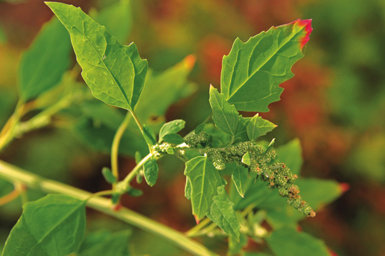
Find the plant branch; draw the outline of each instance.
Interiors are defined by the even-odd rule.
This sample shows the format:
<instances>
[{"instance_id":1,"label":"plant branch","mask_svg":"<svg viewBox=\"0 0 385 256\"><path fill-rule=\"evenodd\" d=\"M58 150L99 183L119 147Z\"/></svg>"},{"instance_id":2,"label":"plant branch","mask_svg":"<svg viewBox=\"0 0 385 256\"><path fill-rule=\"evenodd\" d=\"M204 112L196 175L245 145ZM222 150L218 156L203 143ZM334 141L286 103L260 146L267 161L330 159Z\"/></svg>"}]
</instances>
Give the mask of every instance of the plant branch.
<instances>
[{"instance_id":1,"label":"plant branch","mask_svg":"<svg viewBox=\"0 0 385 256\"><path fill-rule=\"evenodd\" d=\"M111 170L113 175L115 176L116 180L119 180L119 176L118 159L118 155L119 147L121 139L122 138L125 131L126 130L130 120L130 112L127 112L127 113L123 121L116 132L113 141L111 151Z\"/></svg>"},{"instance_id":2,"label":"plant branch","mask_svg":"<svg viewBox=\"0 0 385 256\"><path fill-rule=\"evenodd\" d=\"M23 110L25 105L20 101L18 101L14 112L7 122L4 126L0 133L0 152L12 141L15 136L15 130L23 114Z\"/></svg>"},{"instance_id":3,"label":"plant branch","mask_svg":"<svg viewBox=\"0 0 385 256\"><path fill-rule=\"evenodd\" d=\"M87 206L91 208L116 218L134 226L165 238L167 239L181 248L195 255L206 256L216 255L215 254L199 243L187 237L183 234L162 224L148 218L126 208L123 208L118 211L113 210L112 205L110 200L106 198L96 197L92 197L92 194L83 190L35 175L21 169L17 167L0 160L0 178L15 182L19 182L29 187L41 190L48 193L59 193L74 197L80 200L87 200Z\"/></svg>"}]
</instances>

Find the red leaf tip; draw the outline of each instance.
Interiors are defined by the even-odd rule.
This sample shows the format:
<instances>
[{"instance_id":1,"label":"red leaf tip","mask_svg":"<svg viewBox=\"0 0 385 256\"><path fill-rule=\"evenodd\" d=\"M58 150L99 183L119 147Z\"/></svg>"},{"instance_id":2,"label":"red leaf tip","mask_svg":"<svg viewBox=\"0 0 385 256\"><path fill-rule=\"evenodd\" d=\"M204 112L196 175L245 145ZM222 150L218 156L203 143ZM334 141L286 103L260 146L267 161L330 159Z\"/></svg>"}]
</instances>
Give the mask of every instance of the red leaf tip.
<instances>
[{"instance_id":1,"label":"red leaf tip","mask_svg":"<svg viewBox=\"0 0 385 256\"><path fill-rule=\"evenodd\" d=\"M193 215L195 219L196 224L199 224L200 222L199 218L195 215Z\"/></svg>"},{"instance_id":2,"label":"red leaf tip","mask_svg":"<svg viewBox=\"0 0 385 256\"><path fill-rule=\"evenodd\" d=\"M339 186L342 193L345 193L346 192L350 189L350 185L347 183L340 183Z\"/></svg>"},{"instance_id":3,"label":"red leaf tip","mask_svg":"<svg viewBox=\"0 0 385 256\"><path fill-rule=\"evenodd\" d=\"M306 20L296 19L298 20L294 21L294 24L296 24L301 27L304 27L306 32L305 36L301 39L300 44L301 50L304 47L309 40L310 39L310 35L313 29L311 25L312 23L312 19L304 19Z\"/></svg>"}]
</instances>

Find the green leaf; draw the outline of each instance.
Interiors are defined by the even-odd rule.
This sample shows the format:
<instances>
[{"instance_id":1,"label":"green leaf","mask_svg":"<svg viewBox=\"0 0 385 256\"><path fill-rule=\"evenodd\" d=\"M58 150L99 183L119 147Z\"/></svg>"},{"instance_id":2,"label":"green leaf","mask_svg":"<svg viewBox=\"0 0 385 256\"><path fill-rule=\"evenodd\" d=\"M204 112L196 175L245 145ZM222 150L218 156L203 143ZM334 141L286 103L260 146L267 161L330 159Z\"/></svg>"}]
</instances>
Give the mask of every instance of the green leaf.
<instances>
[{"instance_id":1,"label":"green leaf","mask_svg":"<svg viewBox=\"0 0 385 256\"><path fill-rule=\"evenodd\" d=\"M299 232L293 229L287 228L282 228L272 232L271 236L266 239L269 246L272 250L276 256L310 256L308 255L317 256L329 256L330 254L324 242L320 240L315 238L308 234L303 232Z\"/></svg>"},{"instance_id":2,"label":"green leaf","mask_svg":"<svg viewBox=\"0 0 385 256\"><path fill-rule=\"evenodd\" d=\"M213 196L213 201L212 201L209 214L207 216L222 229L228 234L236 238L236 240L239 240L240 232L240 224L233 207L233 203L228 196L225 189L223 185L218 187L217 188L217 195Z\"/></svg>"},{"instance_id":3,"label":"green leaf","mask_svg":"<svg viewBox=\"0 0 385 256\"><path fill-rule=\"evenodd\" d=\"M299 139L294 139L286 144L277 148L276 150L277 154L277 161L285 164L289 167L292 172L292 173L299 174L302 166L303 161L302 156L302 150L301 145Z\"/></svg>"},{"instance_id":4,"label":"green leaf","mask_svg":"<svg viewBox=\"0 0 385 256\"><path fill-rule=\"evenodd\" d=\"M283 90L279 85L293 76L291 69L292 65L298 60L303 57L302 48L307 41L311 31L311 20L298 20L289 24L270 28L267 32L263 32L251 38L246 42L242 42L239 38L236 39L229 54L223 58L221 77L221 91L228 102L234 104L239 111L246 111L267 112L269 104L273 102L278 101Z\"/></svg>"},{"instance_id":5,"label":"green leaf","mask_svg":"<svg viewBox=\"0 0 385 256\"><path fill-rule=\"evenodd\" d=\"M338 182L331 180L327 180L312 178L301 178L297 180L297 184L301 190L301 194L304 200L308 202L314 209L320 209L325 205L332 202L336 199L342 194L343 190L342 191L341 186Z\"/></svg>"},{"instance_id":6,"label":"green leaf","mask_svg":"<svg viewBox=\"0 0 385 256\"><path fill-rule=\"evenodd\" d=\"M131 110L135 107L143 88L148 65L147 61L140 58L136 45L132 43L128 46L123 46L113 37L107 32L105 27L97 23L80 9L71 5L55 2L45 2L67 29L71 37L71 41L79 64L82 68L82 76L96 98L107 104L129 110Z\"/></svg>"},{"instance_id":7,"label":"green leaf","mask_svg":"<svg viewBox=\"0 0 385 256\"><path fill-rule=\"evenodd\" d=\"M231 177L236 189L241 197L244 197L245 193L249 183L249 180L248 169L244 167L239 165L235 165L235 167L233 170Z\"/></svg>"},{"instance_id":8,"label":"green leaf","mask_svg":"<svg viewBox=\"0 0 385 256\"><path fill-rule=\"evenodd\" d=\"M228 103L225 98L223 94L218 92L218 90L212 86L210 86L210 96L209 101L212 111L213 115L212 117L214 121L216 126L231 136L233 142L240 138L244 138L246 135L245 123L246 121L238 112L234 105Z\"/></svg>"},{"instance_id":9,"label":"green leaf","mask_svg":"<svg viewBox=\"0 0 385 256\"><path fill-rule=\"evenodd\" d=\"M85 202L77 200L67 196L55 194L50 194L39 200L25 204L22 215L11 231L2 253L2 256L23 255L49 256L53 255L60 256L66 256L78 250L85 232Z\"/></svg>"},{"instance_id":10,"label":"green leaf","mask_svg":"<svg viewBox=\"0 0 385 256\"><path fill-rule=\"evenodd\" d=\"M108 256L126 256L130 255L128 248L128 242L132 232L129 229L124 231L117 232L115 233L111 233L107 231L101 231L87 235L77 255L82 256L95 256L99 255Z\"/></svg>"},{"instance_id":11,"label":"green leaf","mask_svg":"<svg viewBox=\"0 0 385 256\"><path fill-rule=\"evenodd\" d=\"M102 170L102 172L103 176L108 183L113 184L117 182L117 180L115 176L114 176L109 168L105 167Z\"/></svg>"},{"instance_id":12,"label":"green leaf","mask_svg":"<svg viewBox=\"0 0 385 256\"><path fill-rule=\"evenodd\" d=\"M228 240L229 248L229 252L228 250L229 255L242 255L240 253L243 247L244 247L247 245L248 239L247 235L241 232L239 240L234 237L230 236Z\"/></svg>"},{"instance_id":13,"label":"green leaf","mask_svg":"<svg viewBox=\"0 0 385 256\"><path fill-rule=\"evenodd\" d=\"M146 181L149 186L154 186L157 180L158 176L159 168L156 160L152 158L150 160L146 162L143 166L144 172L144 176Z\"/></svg>"},{"instance_id":14,"label":"green leaf","mask_svg":"<svg viewBox=\"0 0 385 256\"><path fill-rule=\"evenodd\" d=\"M159 142L162 142L165 136L169 135L170 134L175 134L177 133L185 127L185 121L180 119L178 119L165 123L161 128L159 134Z\"/></svg>"},{"instance_id":15,"label":"green leaf","mask_svg":"<svg viewBox=\"0 0 385 256\"><path fill-rule=\"evenodd\" d=\"M264 119L257 114L251 118L247 126L247 133L249 140L255 140L273 130L273 129L278 126L269 121Z\"/></svg>"},{"instance_id":16,"label":"green leaf","mask_svg":"<svg viewBox=\"0 0 385 256\"><path fill-rule=\"evenodd\" d=\"M223 184L223 180L216 169L214 167L212 163L208 160L207 156L198 156L186 162L186 165L184 173L186 176L190 185L190 194L192 206L192 211L195 216L199 219L203 218L208 212L212 203L213 196L217 194L217 187Z\"/></svg>"},{"instance_id":17,"label":"green leaf","mask_svg":"<svg viewBox=\"0 0 385 256\"><path fill-rule=\"evenodd\" d=\"M56 19L52 19L49 23L45 24L27 51L23 54L20 65L19 76L19 87L22 100L27 101L33 99L57 85L58 85L61 80L64 73L70 65L70 42L68 34L62 24Z\"/></svg>"},{"instance_id":18,"label":"green leaf","mask_svg":"<svg viewBox=\"0 0 385 256\"><path fill-rule=\"evenodd\" d=\"M124 43L127 39L131 31L132 23L132 17L131 8L129 0L121 0L116 3L101 10L96 17L96 19L100 24L105 25L109 33L110 33L117 38L119 42Z\"/></svg>"},{"instance_id":19,"label":"green leaf","mask_svg":"<svg viewBox=\"0 0 385 256\"><path fill-rule=\"evenodd\" d=\"M168 134L163 137L163 141L169 143L177 145L183 143L184 141L183 137L181 135L177 134Z\"/></svg>"}]
</instances>

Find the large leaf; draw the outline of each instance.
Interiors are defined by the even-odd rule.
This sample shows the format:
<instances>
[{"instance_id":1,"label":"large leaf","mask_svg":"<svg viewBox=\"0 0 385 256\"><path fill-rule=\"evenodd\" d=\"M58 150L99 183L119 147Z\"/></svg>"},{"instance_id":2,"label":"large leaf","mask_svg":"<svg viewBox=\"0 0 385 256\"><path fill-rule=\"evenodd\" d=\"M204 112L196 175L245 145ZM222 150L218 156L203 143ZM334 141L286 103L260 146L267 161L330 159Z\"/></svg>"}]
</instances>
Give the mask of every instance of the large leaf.
<instances>
[{"instance_id":1,"label":"large leaf","mask_svg":"<svg viewBox=\"0 0 385 256\"><path fill-rule=\"evenodd\" d=\"M282 228L272 232L271 236L266 239L269 246L272 250L276 256L306 256L310 255L315 256L329 256L330 254L325 244L320 240L315 238L308 234L303 232L299 232L294 229L286 228Z\"/></svg>"},{"instance_id":2,"label":"large leaf","mask_svg":"<svg viewBox=\"0 0 385 256\"><path fill-rule=\"evenodd\" d=\"M62 24L55 18L54 18L42 28L38 35L28 50L24 53L20 63L19 78L19 82L21 98L25 101L32 99L52 88L60 82L64 73L70 65L70 42L68 34Z\"/></svg>"},{"instance_id":3,"label":"large leaf","mask_svg":"<svg viewBox=\"0 0 385 256\"><path fill-rule=\"evenodd\" d=\"M82 76L96 98L108 104L129 110L134 108L142 91L144 83L148 65L147 61L140 58L136 45L132 43L128 46L123 46L113 37L107 32L105 27L99 24L86 14L79 8L61 3L55 2L48 2L47 4L66 28L70 34L73 47L79 64L82 68Z\"/></svg>"},{"instance_id":4,"label":"large leaf","mask_svg":"<svg viewBox=\"0 0 385 256\"><path fill-rule=\"evenodd\" d=\"M76 255L83 256L126 256L130 255L128 248L128 241L131 235L130 229L125 231L115 233L111 233L106 231L101 231L87 235L85 240L82 244L78 254Z\"/></svg>"},{"instance_id":5,"label":"large leaf","mask_svg":"<svg viewBox=\"0 0 385 256\"><path fill-rule=\"evenodd\" d=\"M303 56L302 52L302 48L308 40L312 29L310 20L298 20L289 24L277 27L273 27L266 32L263 32L251 38L244 43L237 37L229 54L223 58L221 77L221 91L224 95L227 101L235 105L238 110L243 111L248 111L267 112L269 104L273 102L278 101L283 90L278 85L294 76L291 70L292 65Z\"/></svg>"},{"instance_id":6,"label":"large leaf","mask_svg":"<svg viewBox=\"0 0 385 256\"><path fill-rule=\"evenodd\" d=\"M105 25L109 33L116 37L120 41L118 42L124 43L127 39L131 31L132 23L132 17L131 8L129 0L121 0L116 3L101 10L99 14L96 17L96 19L100 24Z\"/></svg>"},{"instance_id":7,"label":"large leaf","mask_svg":"<svg viewBox=\"0 0 385 256\"><path fill-rule=\"evenodd\" d=\"M22 255L35 256L65 256L76 251L79 247L83 238L85 230L85 202L77 200L67 196L62 195L52 194L34 202L28 203L24 206L23 214L11 231L2 253L2 256L17 256Z\"/></svg>"},{"instance_id":8,"label":"large leaf","mask_svg":"<svg viewBox=\"0 0 385 256\"><path fill-rule=\"evenodd\" d=\"M212 203L213 196L217 194L217 187L223 184L223 180L216 169L214 167L212 163L208 160L207 156L198 156L186 162L186 167L184 173L187 178L189 193L191 199L192 207L193 214L197 216L198 220L205 216L208 212Z\"/></svg>"},{"instance_id":9,"label":"large leaf","mask_svg":"<svg viewBox=\"0 0 385 256\"><path fill-rule=\"evenodd\" d=\"M209 101L212 111L213 116L212 117L214 121L216 126L231 136L232 142L233 142L240 138L244 138L246 135L246 124L247 120L243 118L238 112L234 105L228 103L225 98L223 94L218 92L218 90L212 86L210 86L210 96Z\"/></svg>"},{"instance_id":10,"label":"large leaf","mask_svg":"<svg viewBox=\"0 0 385 256\"><path fill-rule=\"evenodd\" d=\"M230 199L226 192L224 186L219 186L217 189L218 194L213 197L213 199L208 216L211 220L215 223L228 234L234 237L239 241L240 231L240 224L233 207L233 203Z\"/></svg>"}]
</instances>

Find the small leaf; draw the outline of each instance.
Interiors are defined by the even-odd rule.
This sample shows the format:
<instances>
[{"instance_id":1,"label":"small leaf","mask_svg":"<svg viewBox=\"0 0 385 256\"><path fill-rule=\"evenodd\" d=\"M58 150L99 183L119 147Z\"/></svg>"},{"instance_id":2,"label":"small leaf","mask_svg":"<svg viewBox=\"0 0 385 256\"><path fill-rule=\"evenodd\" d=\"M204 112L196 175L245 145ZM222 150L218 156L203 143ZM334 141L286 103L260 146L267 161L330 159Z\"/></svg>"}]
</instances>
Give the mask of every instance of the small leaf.
<instances>
[{"instance_id":1,"label":"small leaf","mask_svg":"<svg viewBox=\"0 0 385 256\"><path fill-rule=\"evenodd\" d=\"M93 233L87 235L77 255L82 256L93 256L97 255L110 256L125 256L130 255L128 246L128 242L132 232L129 229L124 231L117 232L115 233L111 233L107 231L101 231Z\"/></svg>"},{"instance_id":2,"label":"small leaf","mask_svg":"<svg viewBox=\"0 0 385 256\"><path fill-rule=\"evenodd\" d=\"M163 141L168 143L177 145L183 143L184 141L183 137L178 134L168 134L163 137Z\"/></svg>"},{"instance_id":3,"label":"small leaf","mask_svg":"<svg viewBox=\"0 0 385 256\"><path fill-rule=\"evenodd\" d=\"M117 182L117 180L115 176L114 176L109 168L105 167L102 170L102 172L103 176L108 183L113 184Z\"/></svg>"},{"instance_id":4,"label":"small leaf","mask_svg":"<svg viewBox=\"0 0 385 256\"><path fill-rule=\"evenodd\" d=\"M249 153L250 152L246 152L242 157L241 162L246 165L249 166L251 165L251 157Z\"/></svg>"},{"instance_id":5,"label":"small leaf","mask_svg":"<svg viewBox=\"0 0 385 256\"><path fill-rule=\"evenodd\" d=\"M191 183L188 177L186 177L185 190L185 195L186 199L191 200Z\"/></svg>"},{"instance_id":6,"label":"small leaf","mask_svg":"<svg viewBox=\"0 0 385 256\"><path fill-rule=\"evenodd\" d=\"M323 241L315 238L308 234L303 232L299 232L294 229L286 228L282 228L272 232L271 236L266 239L269 246L276 256L308 256L310 255L315 256L329 256L330 254L326 246Z\"/></svg>"},{"instance_id":7,"label":"small leaf","mask_svg":"<svg viewBox=\"0 0 385 256\"><path fill-rule=\"evenodd\" d=\"M302 166L303 161L302 156L302 150L301 145L299 139L294 139L286 144L277 148L276 150L277 154L277 161L285 164L289 167L292 172L292 173L299 174Z\"/></svg>"},{"instance_id":8,"label":"small leaf","mask_svg":"<svg viewBox=\"0 0 385 256\"><path fill-rule=\"evenodd\" d=\"M132 187L130 187L128 191L125 193L127 194L134 197L138 197L142 195L143 195L143 191L138 189L136 189Z\"/></svg>"},{"instance_id":9,"label":"small leaf","mask_svg":"<svg viewBox=\"0 0 385 256\"><path fill-rule=\"evenodd\" d=\"M143 135L145 140L148 145L154 145L156 144L156 140L155 135L151 129L146 125L144 125L143 128Z\"/></svg>"},{"instance_id":10,"label":"small leaf","mask_svg":"<svg viewBox=\"0 0 385 256\"><path fill-rule=\"evenodd\" d=\"M218 92L218 90L212 86L210 86L210 96L209 100L213 115L212 117L216 126L231 136L233 143L237 139L245 137L246 130L245 125L246 119L243 119L241 115L240 116L238 112L234 105L228 103L225 99L224 95Z\"/></svg>"},{"instance_id":11,"label":"small leaf","mask_svg":"<svg viewBox=\"0 0 385 256\"><path fill-rule=\"evenodd\" d=\"M178 119L165 123L161 128L159 134L159 142L162 142L165 136L171 134L175 134L177 133L185 127L185 121L180 119Z\"/></svg>"},{"instance_id":12,"label":"small leaf","mask_svg":"<svg viewBox=\"0 0 385 256\"><path fill-rule=\"evenodd\" d=\"M155 159L150 159L150 160L146 162L143 166L144 172L144 176L146 181L149 186L154 186L157 180L158 176L158 172L159 170L158 165Z\"/></svg>"},{"instance_id":13,"label":"small leaf","mask_svg":"<svg viewBox=\"0 0 385 256\"><path fill-rule=\"evenodd\" d=\"M214 167L212 163L208 160L207 156L198 156L186 162L186 165L184 173L187 178L189 183L190 195L192 206L192 211L195 216L199 219L203 218L208 212L212 203L213 196L217 193L217 187L224 183L222 178Z\"/></svg>"},{"instance_id":14,"label":"small leaf","mask_svg":"<svg viewBox=\"0 0 385 256\"><path fill-rule=\"evenodd\" d=\"M227 194L224 186L220 186L216 188L218 194L213 197L213 200L211 205L209 214L207 216L222 229L231 236L235 237L236 240L239 240L240 232L239 233L240 228L240 224L233 207L233 204Z\"/></svg>"},{"instance_id":15,"label":"small leaf","mask_svg":"<svg viewBox=\"0 0 385 256\"><path fill-rule=\"evenodd\" d=\"M251 118L247 126L247 134L249 139L251 140L255 140L273 130L276 126L276 125L267 120L264 119L257 114Z\"/></svg>"},{"instance_id":16,"label":"small leaf","mask_svg":"<svg viewBox=\"0 0 385 256\"><path fill-rule=\"evenodd\" d=\"M124 43L127 39L131 31L132 23L132 17L131 8L129 0L121 0L101 10L96 17L96 19L100 24L105 25L108 31L109 32L118 39L119 42Z\"/></svg>"},{"instance_id":17,"label":"small leaf","mask_svg":"<svg viewBox=\"0 0 385 256\"><path fill-rule=\"evenodd\" d=\"M130 110L134 108L142 91L148 66L147 61L140 58L136 45L132 43L128 46L123 46L113 37L107 32L105 27L97 23L80 9L71 5L55 2L45 2L67 29L71 37L71 41L79 64L82 68L82 77L91 90L94 96L105 103L128 110Z\"/></svg>"},{"instance_id":18,"label":"small leaf","mask_svg":"<svg viewBox=\"0 0 385 256\"><path fill-rule=\"evenodd\" d=\"M244 197L246 190L248 186L249 180L248 169L244 167L239 165L235 165L235 167L233 170L231 177L236 189L241 197Z\"/></svg>"},{"instance_id":19,"label":"small leaf","mask_svg":"<svg viewBox=\"0 0 385 256\"><path fill-rule=\"evenodd\" d=\"M23 210L23 214L13 228L5 244L2 254L4 256L13 255L48 256L53 255L62 256L66 256L78 250L85 232L85 202L77 200L67 196L55 194L50 194L39 200L25 204Z\"/></svg>"},{"instance_id":20,"label":"small leaf","mask_svg":"<svg viewBox=\"0 0 385 256\"><path fill-rule=\"evenodd\" d=\"M21 98L25 101L33 99L57 85L58 85L61 80L64 73L68 68L70 64L70 50L71 48L68 34L63 26L58 20L54 18L49 23L45 24L35 39L30 47L23 55L21 60L19 73L20 89Z\"/></svg>"},{"instance_id":21,"label":"small leaf","mask_svg":"<svg viewBox=\"0 0 385 256\"><path fill-rule=\"evenodd\" d=\"M283 90L279 85L293 76L291 68L294 63L303 57L302 48L309 38L311 31L311 20L297 20L289 24L270 28L267 32L263 32L251 38L246 42L242 42L239 38L236 39L229 54L223 58L221 77L221 91L228 102L234 104L239 111L244 111L267 112L270 103L280 100L280 96Z\"/></svg>"}]
</instances>

